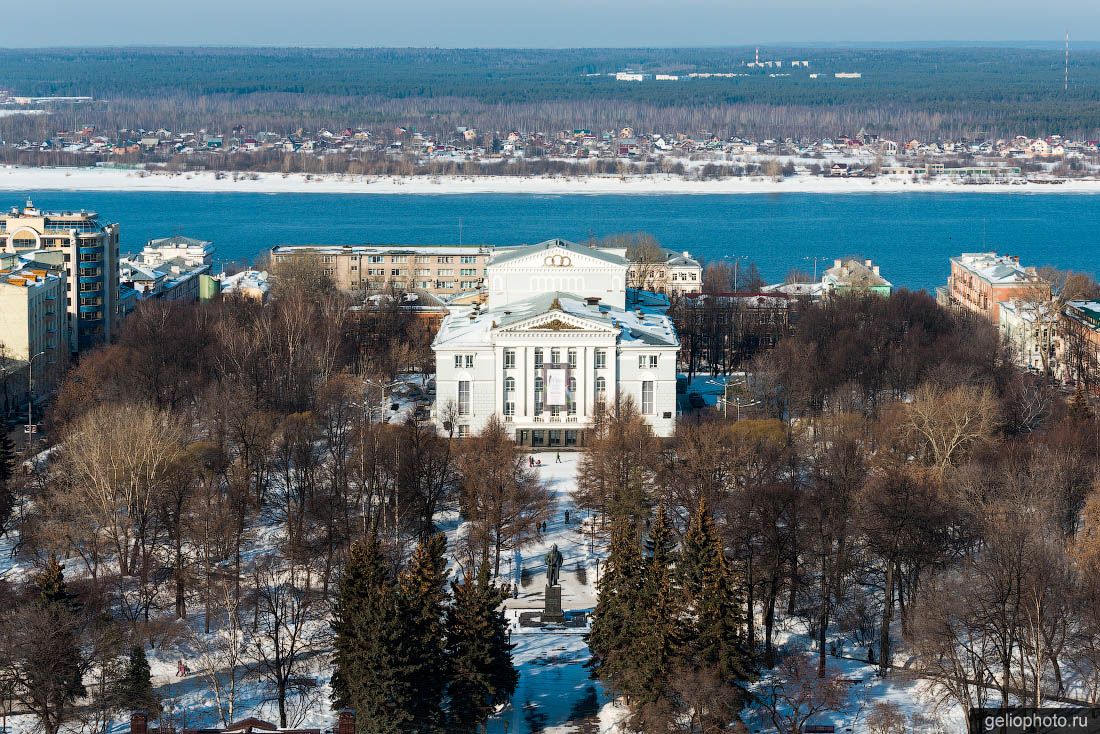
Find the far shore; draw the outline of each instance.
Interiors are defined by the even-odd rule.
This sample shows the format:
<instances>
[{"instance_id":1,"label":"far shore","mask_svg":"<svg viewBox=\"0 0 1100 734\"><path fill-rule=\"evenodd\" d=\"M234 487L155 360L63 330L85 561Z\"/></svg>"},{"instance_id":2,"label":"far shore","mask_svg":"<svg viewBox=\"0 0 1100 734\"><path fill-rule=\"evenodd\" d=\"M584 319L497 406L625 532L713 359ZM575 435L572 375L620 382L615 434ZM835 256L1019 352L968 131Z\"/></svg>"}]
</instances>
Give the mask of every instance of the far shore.
<instances>
[{"instance_id":1,"label":"far shore","mask_svg":"<svg viewBox=\"0 0 1100 734\"><path fill-rule=\"evenodd\" d=\"M913 181L909 177L847 178L800 175L779 180L763 177L743 177L702 180L662 174L626 176L414 176L356 176L336 174L318 175L267 173L223 173L220 177L213 172L174 173L112 168L41 168L0 166L0 191L26 192L45 191L139 191L233 193L402 194L429 195L496 194L569 195L707 195L805 193L823 194L926 193L1031 194L1044 193L1100 194L1100 180L1069 180L1059 184L996 184L968 185L944 179Z\"/></svg>"}]
</instances>

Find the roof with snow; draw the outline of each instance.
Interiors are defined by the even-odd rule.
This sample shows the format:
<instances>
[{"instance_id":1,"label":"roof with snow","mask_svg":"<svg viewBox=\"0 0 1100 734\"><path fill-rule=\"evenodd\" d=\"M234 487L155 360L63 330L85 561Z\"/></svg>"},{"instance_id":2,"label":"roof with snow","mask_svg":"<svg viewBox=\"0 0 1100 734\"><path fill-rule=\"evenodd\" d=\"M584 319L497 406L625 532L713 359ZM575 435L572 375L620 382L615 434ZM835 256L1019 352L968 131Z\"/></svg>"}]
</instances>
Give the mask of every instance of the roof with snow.
<instances>
[{"instance_id":1,"label":"roof with snow","mask_svg":"<svg viewBox=\"0 0 1100 734\"><path fill-rule=\"evenodd\" d=\"M488 345L494 333L542 315L558 312L578 319L564 328L583 330L585 322L592 328L618 332L617 339L622 344L639 344L664 347L678 347L679 341L671 320L666 316L641 309L628 311L569 293L554 291L486 310L471 309L464 313L454 313L445 320L435 339L434 347L450 347ZM530 329L537 331L540 327L534 323Z\"/></svg>"},{"instance_id":2,"label":"roof with snow","mask_svg":"<svg viewBox=\"0 0 1100 734\"><path fill-rule=\"evenodd\" d=\"M565 251L571 253L591 257L615 265L625 266L629 264L626 258L604 249L582 245L562 239L551 239L537 244L517 247L504 250L498 250L489 261L489 265L500 265L526 256L541 250Z\"/></svg>"}]
</instances>

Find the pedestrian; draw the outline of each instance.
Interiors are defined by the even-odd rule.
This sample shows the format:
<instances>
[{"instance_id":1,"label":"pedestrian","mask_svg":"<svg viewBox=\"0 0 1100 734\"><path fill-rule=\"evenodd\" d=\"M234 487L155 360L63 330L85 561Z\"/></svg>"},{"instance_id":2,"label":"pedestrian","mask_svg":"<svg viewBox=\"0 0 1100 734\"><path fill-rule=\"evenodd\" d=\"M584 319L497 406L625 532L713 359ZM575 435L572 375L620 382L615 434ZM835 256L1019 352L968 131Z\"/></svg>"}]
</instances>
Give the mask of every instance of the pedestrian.
<instances>
[{"instance_id":1,"label":"pedestrian","mask_svg":"<svg viewBox=\"0 0 1100 734\"><path fill-rule=\"evenodd\" d=\"M568 525L570 521L570 511L565 509L564 514L564 521L566 525Z\"/></svg>"},{"instance_id":2,"label":"pedestrian","mask_svg":"<svg viewBox=\"0 0 1100 734\"><path fill-rule=\"evenodd\" d=\"M532 467L534 466L534 461L535 463L534 457L529 455L529 466Z\"/></svg>"},{"instance_id":3,"label":"pedestrian","mask_svg":"<svg viewBox=\"0 0 1100 734\"><path fill-rule=\"evenodd\" d=\"M873 647L869 645L867 655L867 662L870 664L875 664L875 656Z\"/></svg>"},{"instance_id":4,"label":"pedestrian","mask_svg":"<svg viewBox=\"0 0 1100 734\"><path fill-rule=\"evenodd\" d=\"M536 465L537 467L541 467L542 463L541 464L541 459L537 459L539 460L536 460Z\"/></svg>"},{"instance_id":5,"label":"pedestrian","mask_svg":"<svg viewBox=\"0 0 1100 734\"><path fill-rule=\"evenodd\" d=\"M185 673L185 667L182 659L179 659L177 665L177 677L180 678L184 677Z\"/></svg>"},{"instance_id":6,"label":"pedestrian","mask_svg":"<svg viewBox=\"0 0 1100 734\"><path fill-rule=\"evenodd\" d=\"M557 452L556 455L556 463L562 463L560 455L560 452Z\"/></svg>"}]
</instances>

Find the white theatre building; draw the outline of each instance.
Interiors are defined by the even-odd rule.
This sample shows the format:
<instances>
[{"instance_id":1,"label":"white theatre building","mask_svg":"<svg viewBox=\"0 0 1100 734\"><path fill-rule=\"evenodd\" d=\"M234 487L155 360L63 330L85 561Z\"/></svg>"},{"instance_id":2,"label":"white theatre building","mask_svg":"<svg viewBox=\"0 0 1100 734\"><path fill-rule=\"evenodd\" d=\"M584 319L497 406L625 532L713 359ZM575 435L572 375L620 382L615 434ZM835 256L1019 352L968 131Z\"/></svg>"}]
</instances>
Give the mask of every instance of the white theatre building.
<instances>
[{"instance_id":1,"label":"white theatre building","mask_svg":"<svg viewBox=\"0 0 1100 734\"><path fill-rule=\"evenodd\" d=\"M459 437L478 433L495 414L509 426L518 445L538 447L583 447L598 400L611 408L629 395L660 437L672 435L675 426L677 333L666 315L626 308L628 261L620 254L560 240L551 240L540 244L497 251L486 268L487 303L454 310L444 319L433 345L436 356L437 385L435 418L442 430L452 429Z\"/></svg>"}]
</instances>

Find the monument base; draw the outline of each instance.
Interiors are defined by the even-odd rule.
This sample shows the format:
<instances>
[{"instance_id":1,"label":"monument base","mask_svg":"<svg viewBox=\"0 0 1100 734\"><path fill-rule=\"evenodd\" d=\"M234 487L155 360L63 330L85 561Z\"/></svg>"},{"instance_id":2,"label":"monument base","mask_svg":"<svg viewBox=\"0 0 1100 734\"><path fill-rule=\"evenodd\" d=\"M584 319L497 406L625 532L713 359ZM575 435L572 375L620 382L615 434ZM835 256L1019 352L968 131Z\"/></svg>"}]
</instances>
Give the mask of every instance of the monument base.
<instances>
[{"instance_id":1,"label":"monument base","mask_svg":"<svg viewBox=\"0 0 1100 734\"><path fill-rule=\"evenodd\" d=\"M560 624L565 623L565 616L562 608L561 595L561 586L545 586L544 599L544 610L541 616L541 623Z\"/></svg>"}]
</instances>

